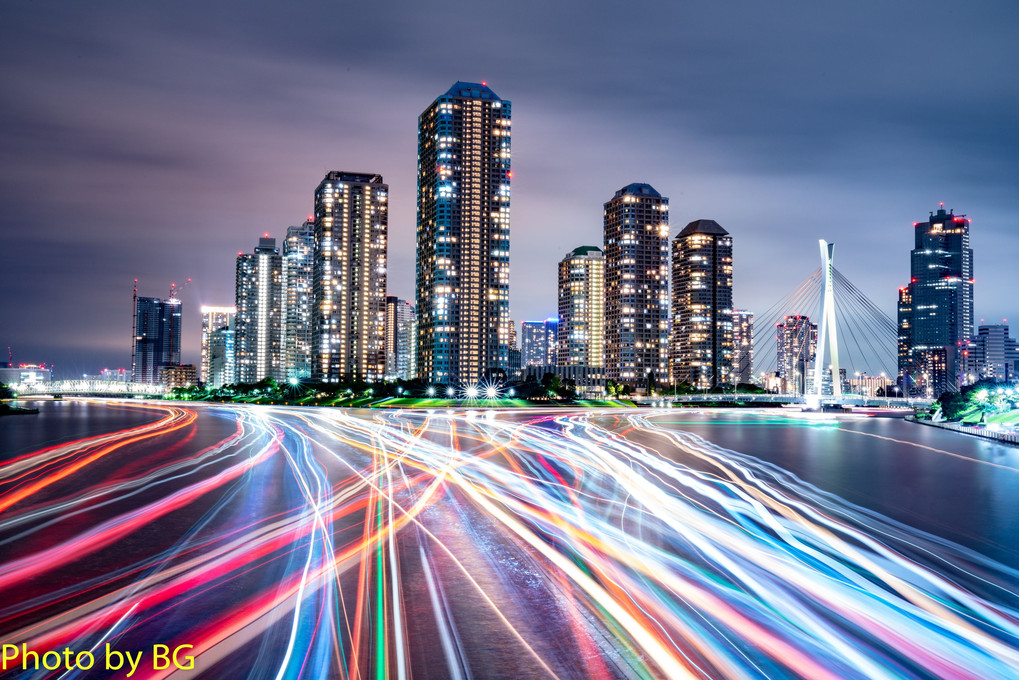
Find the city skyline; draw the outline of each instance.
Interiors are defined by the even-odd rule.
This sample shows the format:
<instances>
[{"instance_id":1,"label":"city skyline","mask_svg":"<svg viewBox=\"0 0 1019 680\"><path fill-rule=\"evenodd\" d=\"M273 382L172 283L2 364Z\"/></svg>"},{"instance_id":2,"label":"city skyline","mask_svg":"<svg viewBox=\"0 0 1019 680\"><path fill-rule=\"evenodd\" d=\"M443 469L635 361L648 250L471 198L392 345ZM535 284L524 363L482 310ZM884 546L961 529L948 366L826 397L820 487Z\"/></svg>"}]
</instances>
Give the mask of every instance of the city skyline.
<instances>
[{"instance_id":1,"label":"city skyline","mask_svg":"<svg viewBox=\"0 0 1019 680\"><path fill-rule=\"evenodd\" d=\"M455 79L487 81L517 105L510 312L513 321L555 314L556 259L579 243L596 241L604 195L629 182L648 182L672 200L672 232L693 219L716 219L740 240L733 304L751 310L766 308L814 267L816 237L839 244L839 267L892 316L914 220L941 200L973 219L972 246L978 254L974 322L999 323L1010 315L1008 262L1017 251L1014 155L1017 141L1009 123L1017 95L986 73L988 64L1015 63L1018 50L1000 34L1014 8L928 6L920 17L864 5L836 21L815 9L786 27L789 11L745 7L739 19L725 21L711 9L660 6L662 46L640 39L637 20L619 19L619 66L595 61L610 17L597 5L578 32L562 32L569 15L552 13L548 32L525 31L528 7L511 8L499 40L527 58L515 61L489 52L466 66L448 62L452 48L442 47L416 65L420 44L395 49L410 34L401 22L379 46L353 39L342 49L316 51L307 39L285 59L273 60L272 31L314 31L300 6L286 10L252 9L250 20L213 40L226 15L203 15L210 35L189 33L156 10L116 5L68 9L64 22L52 26L45 7L18 7L0 30L10 83L0 139L5 161L3 233L14 236L4 251L0 282L9 293L0 308L4 339L21 361L53 363L64 376L129 364L130 280L140 278L139 294L157 295L172 281L191 275L195 283L183 293L183 362L199 364L200 306L230 304L232 281L223 264L265 230L279 238L310 211L309 188L333 167L371 168L388 178L392 199L389 295L413 299L415 116ZM986 36L965 51L910 58L910 44L950 23L958 34ZM762 46L769 29L794 40L737 79L748 57ZM914 101L946 91L965 95L966 108L916 107ZM696 51L712 41L733 48L741 39L748 43L728 59L705 59ZM811 64L802 59L812 35L826 35L830 43ZM367 11L349 31L393 19L381 9ZM842 205L864 209L868 219L831 218ZM325 96L310 85L325 75L337 83L337 92ZM52 197L44 189L54 176L74 178ZM726 81L738 95L722 94L706 82ZM803 266L768 270L777 257ZM406 7L426 28L439 21ZM373 61L381 48L393 51L387 63ZM749 113L744 99L767 92ZM648 64L646 73L630 77L636 63ZM854 116L829 114L848 105ZM55 87L34 88L42 77Z\"/></svg>"}]
</instances>

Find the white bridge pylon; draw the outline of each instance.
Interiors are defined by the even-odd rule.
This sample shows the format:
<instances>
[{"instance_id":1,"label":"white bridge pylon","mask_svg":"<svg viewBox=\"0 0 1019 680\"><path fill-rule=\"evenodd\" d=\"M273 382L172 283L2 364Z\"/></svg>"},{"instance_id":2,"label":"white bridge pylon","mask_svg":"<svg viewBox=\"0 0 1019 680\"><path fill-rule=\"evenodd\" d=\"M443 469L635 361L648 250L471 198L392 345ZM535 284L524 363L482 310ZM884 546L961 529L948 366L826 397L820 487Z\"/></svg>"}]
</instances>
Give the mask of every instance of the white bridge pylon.
<instances>
[{"instance_id":1,"label":"white bridge pylon","mask_svg":"<svg viewBox=\"0 0 1019 680\"><path fill-rule=\"evenodd\" d=\"M826 367L825 356L826 339L830 357L830 361L826 364L831 367L833 397L838 400L841 396L841 385L839 363L833 277L833 254L834 244L821 239L819 243L822 265L823 288L822 309L817 347L815 358L812 397L810 401L819 404L821 400L824 371Z\"/></svg>"}]
</instances>

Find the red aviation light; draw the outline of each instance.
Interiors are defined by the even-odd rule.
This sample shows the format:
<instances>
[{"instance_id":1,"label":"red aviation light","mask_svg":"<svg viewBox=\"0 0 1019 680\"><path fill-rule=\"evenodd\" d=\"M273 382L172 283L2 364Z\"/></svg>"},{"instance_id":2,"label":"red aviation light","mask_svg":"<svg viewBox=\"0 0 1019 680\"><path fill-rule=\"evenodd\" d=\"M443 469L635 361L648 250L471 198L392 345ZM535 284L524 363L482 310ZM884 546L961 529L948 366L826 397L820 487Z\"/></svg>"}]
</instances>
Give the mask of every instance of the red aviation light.
<instances>
[{"instance_id":1,"label":"red aviation light","mask_svg":"<svg viewBox=\"0 0 1019 680\"><path fill-rule=\"evenodd\" d=\"M916 283L918 280L916 278L912 278L911 281L911 283Z\"/></svg>"},{"instance_id":2,"label":"red aviation light","mask_svg":"<svg viewBox=\"0 0 1019 680\"><path fill-rule=\"evenodd\" d=\"M482 81L482 86L487 86L487 81Z\"/></svg>"},{"instance_id":3,"label":"red aviation light","mask_svg":"<svg viewBox=\"0 0 1019 680\"><path fill-rule=\"evenodd\" d=\"M513 173L512 171L508 171L507 173L507 177L511 179L513 177Z\"/></svg>"}]
</instances>

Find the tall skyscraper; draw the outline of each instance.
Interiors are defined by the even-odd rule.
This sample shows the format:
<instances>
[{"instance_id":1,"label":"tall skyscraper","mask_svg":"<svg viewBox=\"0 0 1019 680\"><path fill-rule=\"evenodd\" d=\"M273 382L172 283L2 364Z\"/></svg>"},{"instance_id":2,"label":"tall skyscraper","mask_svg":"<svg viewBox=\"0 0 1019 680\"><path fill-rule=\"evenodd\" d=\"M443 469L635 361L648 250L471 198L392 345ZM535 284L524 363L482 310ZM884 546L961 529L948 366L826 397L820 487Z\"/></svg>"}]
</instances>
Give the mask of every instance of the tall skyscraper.
<instances>
[{"instance_id":1,"label":"tall skyscraper","mask_svg":"<svg viewBox=\"0 0 1019 680\"><path fill-rule=\"evenodd\" d=\"M202 316L201 355L199 378L200 382L207 385L212 385L212 350L214 333L221 329L233 330L236 308L221 306L202 306L201 310Z\"/></svg>"},{"instance_id":2,"label":"tall skyscraper","mask_svg":"<svg viewBox=\"0 0 1019 680\"><path fill-rule=\"evenodd\" d=\"M311 376L312 351L313 272L314 268L315 240L314 220L309 219L299 226L289 226L284 242L282 262L283 272L283 372L286 379L303 379Z\"/></svg>"},{"instance_id":3,"label":"tall skyscraper","mask_svg":"<svg viewBox=\"0 0 1019 680\"><path fill-rule=\"evenodd\" d=\"M416 378L416 316L414 307L406 301L390 295L386 300L385 333L385 380L410 380Z\"/></svg>"},{"instance_id":4,"label":"tall skyscraper","mask_svg":"<svg viewBox=\"0 0 1019 680\"><path fill-rule=\"evenodd\" d=\"M132 367L132 381L153 384L159 384L163 367L180 364L181 340L181 301L174 297L164 300L153 297L134 297L134 329Z\"/></svg>"},{"instance_id":5,"label":"tall skyscraper","mask_svg":"<svg viewBox=\"0 0 1019 680\"><path fill-rule=\"evenodd\" d=\"M558 264L558 307L559 319L557 343L557 365L562 366L579 366L600 367L604 366L604 354L605 262L601 249L593 246L581 246L568 253Z\"/></svg>"},{"instance_id":6,"label":"tall skyscraper","mask_svg":"<svg viewBox=\"0 0 1019 680\"><path fill-rule=\"evenodd\" d=\"M753 348L754 316L753 312L733 309L733 355L732 366L738 383L750 383L754 375L754 352Z\"/></svg>"},{"instance_id":7,"label":"tall skyscraper","mask_svg":"<svg viewBox=\"0 0 1019 680\"><path fill-rule=\"evenodd\" d=\"M973 253L969 245L969 220L964 216L945 211L942 204L936 212L931 212L928 221L914 223L914 248L911 252L911 281L899 291L899 380L907 394L938 397L943 391L956 391L964 371L960 347L971 337L973 330Z\"/></svg>"},{"instance_id":8,"label":"tall skyscraper","mask_svg":"<svg viewBox=\"0 0 1019 680\"><path fill-rule=\"evenodd\" d=\"M667 379L669 321L668 260L668 200L648 184L634 183L621 188L604 206L605 310L605 373L608 380L633 386L646 385L649 373L659 382Z\"/></svg>"},{"instance_id":9,"label":"tall skyscraper","mask_svg":"<svg viewBox=\"0 0 1019 680\"><path fill-rule=\"evenodd\" d=\"M266 236L259 239L259 244L252 253L239 253L236 261L235 316L235 377L238 382L253 383L268 377L278 380L283 380L281 344L282 338L282 261L275 239Z\"/></svg>"},{"instance_id":10,"label":"tall skyscraper","mask_svg":"<svg viewBox=\"0 0 1019 680\"><path fill-rule=\"evenodd\" d=\"M732 267L732 238L716 221L701 219L689 223L672 242L672 337L670 358L672 379L677 382L685 382L701 389L714 388L730 381L733 368Z\"/></svg>"},{"instance_id":11,"label":"tall skyscraper","mask_svg":"<svg viewBox=\"0 0 1019 680\"><path fill-rule=\"evenodd\" d=\"M316 247L314 261L314 304L312 334L312 376L316 381L339 382L346 380L382 381L385 371L384 341L387 274L388 188L381 175L332 171L327 174L315 191L314 227Z\"/></svg>"},{"instance_id":12,"label":"tall skyscraper","mask_svg":"<svg viewBox=\"0 0 1019 680\"><path fill-rule=\"evenodd\" d=\"M533 366L555 366L557 362L557 349L558 319L550 318L543 321L523 321L521 327L521 361L522 367Z\"/></svg>"},{"instance_id":13,"label":"tall skyscraper","mask_svg":"<svg viewBox=\"0 0 1019 680\"><path fill-rule=\"evenodd\" d=\"M806 392L808 374L814 361L817 348L818 325L804 315L790 315L784 317L783 322L776 326L778 375L784 382L784 391L795 394L802 394Z\"/></svg>"},{"instance_id":14,"label":"tall skyscraper","mask_svg":"<svg viewBox=\"0 0 1019 680\"><path fill-rule=\"evenodd\" d=\"M510 328L509 299L510 178L511 103L498 97L485 83L458 82L440 96L419 116L418 137L417 269L418 373L427 382L449 384L474 383L507 368Z\"/></svg>"}]
</instances>

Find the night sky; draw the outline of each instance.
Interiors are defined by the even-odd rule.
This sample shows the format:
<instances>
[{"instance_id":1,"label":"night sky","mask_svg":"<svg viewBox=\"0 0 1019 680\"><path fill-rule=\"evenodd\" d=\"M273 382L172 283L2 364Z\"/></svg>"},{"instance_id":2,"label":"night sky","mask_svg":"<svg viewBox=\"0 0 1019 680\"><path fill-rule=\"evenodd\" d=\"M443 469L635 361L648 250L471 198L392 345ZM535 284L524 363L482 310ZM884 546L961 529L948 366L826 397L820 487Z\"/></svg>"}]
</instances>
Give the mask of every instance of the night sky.
<instances>
[{"instance_id":1,"label":"night sky","mask_svg":"<svg viewBox=\"0 0 1019 680\"><path fill-rule=\"evenodd\" d=\"M416 118L456 80L483 81L513 103L512 314L516 321L556 314L556 261L576 245L602 245L602 204L626 183L649 182L670 199L673 234L694 218L714 218L734 236L735 305L763 312L818 266L817 237L836 242L836 266L891 315L898 287L907 281L913 224L940 203L972 218L977 317L996 322L1019 311L1015 296L1019 247L1019 4L1010 1L816 2L419 2L60 2L5 0L0 8L0 343L14 347L17 362L54 362L59 378L130 364L132 279L142 295L165 296L170 282L195 279L184 295L184 361L198 363L201 304L233 304L234 258L267 231L278 238L310 213L314 189L328 169L381 173L391 188L389 294L414 299Z\"/></svg>"}]
</instances>

